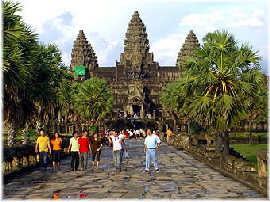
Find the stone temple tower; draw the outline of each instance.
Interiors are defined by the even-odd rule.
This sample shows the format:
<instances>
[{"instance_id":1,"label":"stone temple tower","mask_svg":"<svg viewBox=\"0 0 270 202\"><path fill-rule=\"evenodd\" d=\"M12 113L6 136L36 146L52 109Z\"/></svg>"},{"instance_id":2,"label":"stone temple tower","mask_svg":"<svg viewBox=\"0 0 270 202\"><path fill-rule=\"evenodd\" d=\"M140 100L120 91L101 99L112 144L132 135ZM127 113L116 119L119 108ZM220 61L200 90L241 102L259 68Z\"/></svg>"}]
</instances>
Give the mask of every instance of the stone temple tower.
<instances>
[{"instance_id":1,"label":"stone temple tower","mask_svg":"<svg viewBox=\"0 0 270 202\"><path fill-rule=\"evenodd\" d=\"M124 53L121 53L120 57L120 61L117 65L123 65L127 70L128 68L128 74L129 78L137 79L139 78L143 78L146 74L147 68L151 65L156 64L153 60L153 53L149 53L150 46L149 45L149 41L147 37L146 28L139 15L138 11L135 11L128 25L128 28L125 36L124 47Z\"/></svg>"},{"instance_id":2,"label":"stone temple tower","mask_svg":"<svg viewBox=\"0 0 270 202\"><path fill-rule=\"evenodd\" d=\"M186 38L184 43L181 48L179 54L178 52L178 56L177 60L176 65L182 73L183 67L183 66L187 58L187 57L194 56L194 50L200 46L198 40L196 36L191 29L187 37Z\"/></svg>"},{"instance_id":3,"label":"stone temple tower","mask_svg":"<svg viewBox=\"0 0 270 202\"><path fill-rule=\"evenodd\" d=\"M74 79L75 80L84 80L89 78L90 76L90 74L89 74L91 67L92 69L98 67L97 58L95 53L91 45L87 40L83 31L84 30L80 30L78 35L74 43L71 55L71 69L73 69L73 71L76 66L85 66L85 76L79 77L75 76Z\"/></svg>"}]
</instances>

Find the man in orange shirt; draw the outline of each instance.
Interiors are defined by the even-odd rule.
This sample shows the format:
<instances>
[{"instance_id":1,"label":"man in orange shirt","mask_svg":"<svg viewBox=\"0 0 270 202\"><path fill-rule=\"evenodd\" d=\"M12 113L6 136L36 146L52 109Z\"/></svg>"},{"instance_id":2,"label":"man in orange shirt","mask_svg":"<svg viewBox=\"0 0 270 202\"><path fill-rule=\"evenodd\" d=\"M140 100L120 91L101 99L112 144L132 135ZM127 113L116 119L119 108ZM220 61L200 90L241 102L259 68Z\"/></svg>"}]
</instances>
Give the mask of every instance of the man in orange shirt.
<instances>
[{"instance_id":1,"label":"man in orange shirt","mask_svg":"<svg viewBox=\"0 0 270 202\"><path fill-rule=\"evenodd\" d=\"M54 132L54 137L51 141L52 147L52 151L53 167L53 171L56 171L56 167L57 167L59 171L60 169L60 160L62 147L61 149L62 141L63 140L59 137L59 133L58 132Z\"/></svg>"}]
</instances>

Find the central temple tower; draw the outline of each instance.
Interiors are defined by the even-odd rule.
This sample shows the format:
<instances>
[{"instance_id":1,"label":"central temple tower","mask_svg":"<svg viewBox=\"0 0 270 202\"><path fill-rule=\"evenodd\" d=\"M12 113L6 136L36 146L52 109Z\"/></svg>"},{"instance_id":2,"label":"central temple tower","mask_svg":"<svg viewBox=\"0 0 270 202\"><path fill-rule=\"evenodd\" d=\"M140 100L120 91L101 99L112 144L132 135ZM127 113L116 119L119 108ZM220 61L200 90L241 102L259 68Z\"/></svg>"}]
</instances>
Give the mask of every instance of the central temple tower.
<instances>
[{"instance_id":1,"label":"central temple tower","mask_svg":"<svg viewBox=\"0 0 270 202\"><path fill-rule=\"evenodd\" d=\"M156 65L156 62L153 61L153 53L149 53L150 46L149 45L149 41L147 37L146 28L139 15L138 11L135 11L128 25L128 28L125 36L124 47L124 53L121 53L120 58L120 62L116 65L122 65L127 70L128 78L133 79L146 78L148 71L150 65Z\"/></svg>"}]
</instances>

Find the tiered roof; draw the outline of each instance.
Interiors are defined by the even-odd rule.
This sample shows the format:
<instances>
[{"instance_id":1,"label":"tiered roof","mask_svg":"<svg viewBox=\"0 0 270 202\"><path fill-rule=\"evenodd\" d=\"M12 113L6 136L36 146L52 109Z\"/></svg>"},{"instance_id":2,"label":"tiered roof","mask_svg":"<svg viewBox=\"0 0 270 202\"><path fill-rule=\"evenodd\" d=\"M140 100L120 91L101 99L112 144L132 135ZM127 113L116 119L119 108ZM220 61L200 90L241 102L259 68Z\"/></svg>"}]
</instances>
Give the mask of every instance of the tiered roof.
<instances>
[{"instance_id":1,"label":"tiered roof","mask_svg":"<svg viewBox=\"0 0 270 202\"><path fill-rule=\"evenodd\" d=\"M194 50L200 46L200 45L196 36L193 32L191 29L187 37L186 38L184 43L181 48L179 53L178 54L177 63L176 61L176 65L181 71L182 69L184 64L187 58L187 57L194 56Z\"/></svg>"},{"instance_id":2,"label":"tiered roof","mask_svg":"<svg viewBox=\"0 0 270 202\"><path fill-rule=\"evenodd\" d=\"M149 40L147 38L146 28L139 15L138 11L135 11L129 23L127 31L125 36L126 36L124 43L124 53L121 54L120 59L120 64L122 64L126 66L129 66L153 63L153 54L148 52L150 48L149 44Z\"/></svg>"},{"instance_id":3,"label":"tiered roof","mask_svg":"<svg viewBox=\"0 0 270 202\"><path fill-rule=\"evenodd\" d=\"M84 30L80 30L76 40L75 39L71 55L71 67L74 68L74 66L81 65L85 65L87 68L92 67L98 67L97 58L95 53L91 45L87 40L83 31Z\"/></svg>"}]
</instances>

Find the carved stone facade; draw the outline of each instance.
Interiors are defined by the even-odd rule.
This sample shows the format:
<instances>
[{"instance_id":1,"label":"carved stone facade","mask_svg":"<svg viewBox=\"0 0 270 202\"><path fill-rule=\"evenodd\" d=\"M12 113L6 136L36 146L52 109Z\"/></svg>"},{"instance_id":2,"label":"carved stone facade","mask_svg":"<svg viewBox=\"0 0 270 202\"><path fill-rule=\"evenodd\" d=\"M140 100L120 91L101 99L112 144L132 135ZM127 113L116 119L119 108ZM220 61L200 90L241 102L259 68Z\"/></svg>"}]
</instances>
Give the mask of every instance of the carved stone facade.
<instances>
[{"instance_id":1,"label":"carved stone facade","mask_svg":"<svg viewBox=\"0 0 270 202\"><path fill-rule=\"evenodd\" d=\"M176 63L176 65L179 69L181 72L181 69L183 66L187 58L187 57L194 56L194 50L200 46L198 40L196 36L191 29L188 35L185 40L185 42L182 46L179 53L178 52L178 57Z\"/></svg>"},{"instance_id":2,"label":"carved stone facade","mask_svg":"<svg viewBox=\"0 0 270 202\"><path fill-rule=\"evenodd\" d=\"M89 69L91 69L95 67L98 67L97 58L91 45L86 39L85 35L83 31L84 30L80 30L76 40L75 39L74 43L71 56L71 67L73 67L83 65L86 67L86 75L83 77L74 77L75 80L84 80L89 78L90 77L89 73Z\"/></svg>"},{"instance_id":3,"label":"carved stone facade","mask_svg":"<svg viewBox=\"0 0 270 202\"><path fill-rule=\"evenodd\" d=\"M159 66L158 62L154 62L154 54L149 52L150 47L148 38L147 37L146 28L137 11L135 11L129 23L124 42L124 51L120 56L120 61L116 63L116 67L98 67L96 56L91 46L87 41L82 31L80 31L77 39L74 43L74 47L72 53L71 68L73 68L77 65L85 65L87 69L87 75L81 80L93 77L98 77L107 80L113 92L115 102L113 108L114 112L113 116L116 117L121 113L122 115L131 116L137 114L138 117L159 120L165 115L162 109L160 101L160 95L161 89L166 83L177 80L181 74L181 69L177 66ZM181 60L182 55L180 53L178 60ZM195 35L191 38L197 40Z\"/></svg>"}]
</instances>

